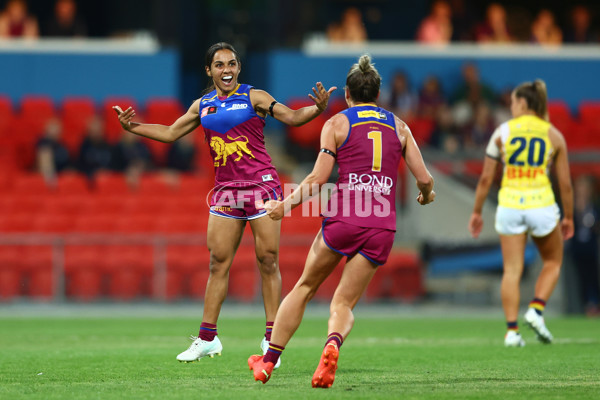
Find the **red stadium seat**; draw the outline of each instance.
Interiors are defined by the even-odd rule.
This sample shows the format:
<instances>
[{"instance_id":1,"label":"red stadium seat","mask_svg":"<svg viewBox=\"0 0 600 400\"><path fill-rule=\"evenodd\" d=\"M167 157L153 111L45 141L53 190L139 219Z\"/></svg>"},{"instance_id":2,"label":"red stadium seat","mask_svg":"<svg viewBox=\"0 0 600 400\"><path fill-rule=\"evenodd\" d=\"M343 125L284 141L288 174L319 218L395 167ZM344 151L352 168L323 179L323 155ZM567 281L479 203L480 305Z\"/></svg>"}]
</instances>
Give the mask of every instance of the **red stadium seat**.
<instances>
[{"instance_id":1,"label":"red stadium seat","mask_svg":"<svg viewBox=\"0 0 600 400\"><path fill-rule=\"evenodd\" d=\"M67 97L63 100L62 107L62 116L69 118L75 118L79 119L88 120L96 114L96 110L94 100L90 97Z\"/></svg>"},{"instance_id":2,"label":"red stadium seat","mask_svg":"<svg viewBox=\"0 0 600 400\"><path fill-rule=\"evenodd\" d=\"M413 301L422 296L425 292L423 282L421 263L417 254L412 252L392 251L386 264L380 267L369 285L366 292L366 299L370 301L379 300L385 298L399 299L406 301Z\"/></svg>"},{"instance_id":3,"label":"red stadium seat","mask_svg":"<svg viewBox=\"0 0 600 400\"><path fill-rule=\"evenodd\" d=\"M153 250L152 246L133 245L118 245L116 246L110 246L104 255L104 259L105 267L109 275L109 284L108 295L116 299L123 300L131 300L142 297L150 297L153 293L152 287L153 265Z\"/></svg>"},{"instance_id":4,"label":"red stadium seat","mask_svg":"<svg viewBox=\"0 0 600 400\"><path fill-rule=\"evenodd\" d=\"M600 126L600 118L598 117L600 114L600 101L585 101L580 104L578 109L579 113L579 117L582 122L588 124L596 125Z\"/></svg>"},{"instance_id":5,"label":"red stadium seat","mask_svg":"<svg viewBox=\"0 0 600 400\"><path fill-rule=\"evenodd\" d=\"M73 232L82 233L112 233L116 231L116 221L115 214L103 212L99 210L94 214L80 215L75 219L73 227Z\"/></svg>"},{"instance_id":6,"label":"red stadium seat","mask_svg":"<svg viewBox=\"0 0 600 400\"><path fill-rule=\"evenodd\" d=\"M279 251L279 266L281 274L282 284L282 295L284 296L288 294L292 289L302 274L307 256L310 248L310 244L300 246L292 245L281 245Z\"/></svg>"},{"instance_id":7,"label":"red stadium seat","mask_svg":"<svg viewBox=\"0 0 600 400\"><path fill-rule=\"evenodd\" d=\"M39 95L30 95L22 97L20 105L20 115L25 117L40 118L48 119L55 116L55 111L54 104L51 98L47 96Z\"/></svg>"},{"instance_id":8,"label":"red stadium seat","mask_svg":"<svg viewBox=\"0 0 600 400\"><path fill-rule=\"evenodd\" d=\"M418 145L422 146L429 143L432 134L435 127L435 122L432 120L424 118L416 118L411 120L407 123Z\"/></svg>"},{"instance_id":9,"label":"red stadium seat","mask_svg":"<svg viewBox=\"0 0 600 400\"><path fill-rule=\"evenodd\" d=\"M259 280L259 273L256 262L255 250L253 246L245 246L241 245L238 249L235 255L229 274L229 289L228 293L231 298L244 302L250 302L254 300L258 294Z\"/></svg>"},{"instance_id":10,"label":"red stadium seat","mask_svg":"<svg viewBox=\"0 0 600 400\"><path fill-rule=\"evenodd\" d=\"M7 116L11 116L13 114L13 110L12 103L9 97L3 96L0 95L0 118Z\"/></svg>"},{"instance_id":11,"label":"red stadium seat","mask_svg":"<svg viewBox=\"0 0 600 400\"><path fill-rule=\"evenodd\" d=\"M31 232L33 228L35 219L33 215L28 213L10 213L12 214L0 215L0 232L21 233L27 232Z\"/></svg>"},{"instance_id":12,"label":"red stadium seat","mask_svg":"<svg viewBox=\"0 0 600 400\"><path fill-rule=\"evenodd\" d=\"M0 299L10 299L19 296L22 291L22 269L21 271L22 258L24 251L23 246L1 245L0 248Z\"/></svg>"},{"instance_id":13,"label":"red stadium seat","mask_svg":"<svg viewBox=\"0 0 600 400\"><path fill-rule=\"evenodd\" d=\"M117 220L115 226L116 231L123 233L146 234L156 233L157 227L156 215L148 214L126 214L120 216Z\"/></svg>"},{"instance_id":14,"label":"red stadium seat","mask_svg":"<svg viewBox=\"0 0 600 400\"><path fill-rule=\"evenodd\" d=\"M75 225L74 220L71 215L59 214L46 214L42 215L38 215L33 222L32 229L33 232L42 233L67 233L72 232Z\"/></svg>"},{"instance_id":15,"label":"red stadium seat","mask_svg":"<svg viewBox=\"0 0 600 400\"><path fill-rule=\"evenodd\" d=\"M59 194L64 195L77 195L88 194L90 190L90 183L85 175L79 173L73 172L63 172L58 175L57 184L57 189Z\"/></svg>"},{"instance_id":16,"label":"red stadium seat","mask_svg":"<svg viewBox=\"0 0 600 400\"><path fill-rule=\"evenodd\" d=\"M22 254L23 260L23 269L28 277L28 283L27 294L32 297L47 299L53 298L54 290L53 267L53 247L46 245L26 246L26 251Z\"/></svg>"},{"instance_id":17,"label":"red stadium seat","mask_svg":"<svg viewBox=\"0 0 600 400\"><path fill-rule=\"evenodd\" d=\"M157 216L156 225L156 231L161 233L170 234L186 233L191 234L205 234L207 227L207 217L191 213L183 212L185 213L173 214L166 214Z\"/></svg>"},{"instance_id":18,"label":"red stadium seat","mask_svg":"<svg viewBox=\"0 0 600 400\"><path fill-rule=\"evenodd\" d=\"M102 280L104 271L102 267L102 258L105 251L105 246L69 245L65 247L65 256L64 260L65 272L65 288L67 297L85 301L93 300L99 298L102 293Z\"/></svg>"},{"instance_id":19,"label":"red stadium seat","mask_svg":"<svg viewBox=\"0 0 600 400\"><path fill-rule=\"evenodd\" d=\"M297 127L289 126L287 128L289 139L294 143L306 148L319 148L321 130L327 119L327 115L321 114L311 121L303 125ZM292 109L296 110L308 106L314 105L311 99L292 99L288 102L288 106Z\"/></svg>"},{"instance_id":20,"label":"red stadium seat","mask_svg":"<svg viewBox=\"0 0 600 400\"><path fill-rule=\"evenodd\" d=\"M209 269L210 255L206 246L192 245L173 245L167 247L167 281L166 296L169 300L181 297L203 298L209 274Z\"/></svg>"},{"instance_id":21,"label":"red stadium seat","mask_svg":"<svg viewBox=\"0 0 600 400\"><path fill-rule=\"evenodd\" d=\"M14 193L22 194L26 194L40 196L53 192L53 189L47 185L42 175L37 173L25 173L19 175L15 180L13 188Z\"/></svg>"},{"instance_id":22,"label":"red stadium seat","mask_svg":"<svg viewBox=\"0 0 600 400\"><path fill-rule=\"evenodd\" d=\"M155 123L159 124L170 125L176 121L181 116L186 112L179 101L173 98L151 98L146 103L146 111L145 115L149 123Z\"/></svg>"},{"instance_id":23,"label":"red stadium seat","mask_svg":"<svg viewBox=\"0 0 600 400\"><path fill-rule=\"evenodd\" d=\"M95 175L94 182L94 188L97 193L102 195L106 194L110 194L114 195L123 194L129 193L131 190L124 174L111 172L99 172Z\"/></svg>"},{"instance_id":24,"label":"red stadium seat","mask_svg":"<svg viewBox=\"0 0 600 400\"><path fill-rule=\"evenodd\" d=\"M570 109L567 103L561 100L550 100L547 106L550 119L552 122L555 118L558 119L565 119L569 120L573 118L572 117Z\"/></svg>"}]
</instances>

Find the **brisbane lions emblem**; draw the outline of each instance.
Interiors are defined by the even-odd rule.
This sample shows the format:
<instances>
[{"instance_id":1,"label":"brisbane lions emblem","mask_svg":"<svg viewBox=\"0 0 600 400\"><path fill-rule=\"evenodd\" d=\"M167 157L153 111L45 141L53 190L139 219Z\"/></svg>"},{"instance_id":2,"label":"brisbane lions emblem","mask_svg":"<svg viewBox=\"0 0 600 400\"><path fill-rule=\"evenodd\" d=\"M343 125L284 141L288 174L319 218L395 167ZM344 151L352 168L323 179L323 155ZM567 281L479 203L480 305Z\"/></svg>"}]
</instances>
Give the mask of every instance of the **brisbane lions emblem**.
<instances>
[{"instance_id":1,"label":"brisbane lions emblem","mask_svg":"<svg viewBox=\"0 0 600 400\"><path fill-rule=\"evenodd\" d=\"M225 142L221 137L215 136L211 137L210 146L216 154L214 161L214 166L218 167L221 166L225 166L227 162L227 157L234 154L239 156L233 161L239 161L243 156L244 152L252 158L256 158L248 148L248 139L244 136L239 136L235 138L231 138L228 134L227 138L232 142Z\"/></svg>"}]
</instances>

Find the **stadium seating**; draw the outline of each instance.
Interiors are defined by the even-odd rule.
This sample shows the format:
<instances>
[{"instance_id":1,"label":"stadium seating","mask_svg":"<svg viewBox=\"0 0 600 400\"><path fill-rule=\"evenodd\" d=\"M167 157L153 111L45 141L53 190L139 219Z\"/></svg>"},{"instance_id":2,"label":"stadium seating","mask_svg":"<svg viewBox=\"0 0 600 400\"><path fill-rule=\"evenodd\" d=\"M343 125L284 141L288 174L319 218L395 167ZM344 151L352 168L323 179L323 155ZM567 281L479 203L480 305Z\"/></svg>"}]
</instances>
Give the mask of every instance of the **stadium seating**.
<instances>
[{"instance_id":1,"label":"stadium seating","mask_svg":"<svg viewBox=\"0 0 600 400\"><path fill-rule=\"evenodd\" d=\"M65 256L64 260L65 276L65 289L67 297L77 300L89 301L98 299L103 295L102 288L103 277L105 272L102 263L102 257L105 250L103 246L69 245L71 246L65 246Z\"/></svg>"}]
</instances>

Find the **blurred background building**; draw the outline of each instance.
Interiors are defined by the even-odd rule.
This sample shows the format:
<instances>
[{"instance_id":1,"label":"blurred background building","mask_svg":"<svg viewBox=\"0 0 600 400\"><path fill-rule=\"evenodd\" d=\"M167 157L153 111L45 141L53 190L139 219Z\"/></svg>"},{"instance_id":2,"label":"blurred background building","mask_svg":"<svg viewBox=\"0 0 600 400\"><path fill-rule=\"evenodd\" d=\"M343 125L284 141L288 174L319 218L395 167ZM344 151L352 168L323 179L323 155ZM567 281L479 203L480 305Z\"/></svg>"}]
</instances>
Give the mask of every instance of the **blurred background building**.
<instances>
[{"instance_id":1,"label":"blurred background building","mask_svg":"<svg viewBox=\"0 0 600 400\"><path fill-rule=\"evenodd\" d=\"M438 301L490 305L499 301L498 284L502 264L497 237L493 231L493 195L486 210L486 233L477 242L469 239L466 227L485 146L494 128L509 118L510 90L520 82L541 78L548 82L551 121L564 133L569 147L573 178L588 182L581 223L589 232L582 237L597 254L586 268L578 258L566 258L561 294L552 298L564 311L598 313L598 215L597 210L600 170L600 6L597 1L564 2L444 0L281 1L271 0L151 0L144 2L129 0L0 0L0 299L11 302L26 299L89 301L107 299L125 300L154 299L177 301L202 298L208 260L204 237L208 212L205 199L212 185L212 163L200 131L172 146L137 138L122 131L110 106L136 106L139 120L169 124L184 112L208 84L204 71L204 52L216 41L231 42L243 58L241 80L271 93L277 100L295 108L311 103L307 96L316 81L339 88L326 113L303 127L287 128L273 120L266 122L267 145L285 182L298 182L314 162L320 129L327 118L345 107L341 93L348 67L365 51L371 54L383 78L380 103L408 121L436 178L439 200L429 208L415 207L412 181L404 181L399 190L400 209L396 250L367 291L366 301ZM280 260L285 293L300 274L307 249L319 225L318 217L284 219ZM252 242L246 238L231 269L231 297L241 301L255 301L259 292ZM528 249L526 272L539 267L535 250ZM336 282L323 286L320 296L327 298ZM596 280L596 286L586 287L582 274Z\"/></svg>"}]
</instances>

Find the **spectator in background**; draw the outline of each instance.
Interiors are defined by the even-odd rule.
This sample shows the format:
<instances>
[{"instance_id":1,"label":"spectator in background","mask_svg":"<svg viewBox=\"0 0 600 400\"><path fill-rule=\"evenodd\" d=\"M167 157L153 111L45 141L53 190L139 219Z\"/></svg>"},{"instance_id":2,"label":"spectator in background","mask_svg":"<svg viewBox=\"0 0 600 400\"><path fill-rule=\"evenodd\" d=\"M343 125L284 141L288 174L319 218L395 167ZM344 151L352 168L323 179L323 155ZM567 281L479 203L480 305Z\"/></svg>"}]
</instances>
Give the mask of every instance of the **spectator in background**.
<instances>
[{"instance_id":1,"label":"spectator in background","mask_svg":"<svg viewBox=\"0 0 600 400\"><path fill-rule=\"evenodd\" d=\"M485 101L491 103L494 101L496 96L493 90L486 84L481 82L479 68L474 62L466 62L461 69L463 81L455 91L452 97L452 102L470 101L473 102Z\"/></svg>"},{"instance_id":2,"label":"spectator in background","mask_svg":"<svg viewBox=\"0 0 600 400\"><path fill-rule=\"evenodd\" d=\"M27 4L25 0L9 0L6 5L5 9L0 14L0 38L37 38L39 34L38 24L35 17L28 15L27 8Z\"/></svg>"},{"instance_id":3,"label":"spectator in background","mask_svg":"<svg viewBox=\"0 0 600 400\"><path fill-rule=\"evenodd\" d=\"M599 298L600 294L599 283L599 245L598 241L600 236L600 211L594 203L594 182L591 176L581 176L575 181L574 190L575 203L574 212L574 219L575 233L570 243L571 253L579 283L579 291L586 308L586 316L600 316Z\"/></svg>"},{"instance_id":4,"label":"spectator in background","mask_svg":"<svg viewBox=\"0 0 600 400\"><path fill-rule=\"evenodd\" d=\"M79 156L78 165L81 172L85 174L91 179L98 170L102 170L109 169L111 162L111 147L106 141L104 137L104 127L101 119L94 117L89 123L87 132L81 144L79 151Z\"/></svg>"},{"instance_id":5,"label":"spectator in background","mask_svg":"<svg viewBox=\"0 0 600 400\"><path fill-rule=\"evenodd\" d=\"M387 108L403 120L409 120L414 117L417 109L418 100L416 94L411 89L406 74L403 72L399 71L394 74L391 86L388 92L384 94L385 98L384 102Z\"/></svg>"},{"instance_id":6,"label":"spectator in background","mask_svg":"<svg viewBox=\"0 0 600 400\"><path fill-rule=\"evenodd\" d=\"M77 6L74 0L57 0L55 4L54 14L46 23L45 29L43 31L43 36L56 37L85 37L87 34L87 27L85 23L77 14Z\"/></svg>"},{"instance_id":7,"label":"spectator in background","mask_svg":"<svg viewBox=\"0 0 600 400\"><path fill-rule=\"evenodd\" d=\"M197 151L192 135L186 135L174 142L173 142L169 148L167 155L167 168L175 172L187 173L192 172L195 168L196 155Z\"/></svg>"},{"instance_id":8,"label":"spectator in background","mask_svg":"<svg viewBox=\"0 0 600 400\"><path fill-rule=\"evenodd\" d=\"M356 7L350 7L344 11L340 22L335 22L330 24L327 29L327 37L332 42L338 42L361 43L365 42L367 39L367 33L362 20L362 13Z\"/></svg>"},{"instance_id":9,"label":"spectator in background","mask_svg":"<svg viewBox=\"0 0 600 400\"><path fill-rule=\"evenodd\" d=\"M128 132L123 132L119 142L113 147L111 157L111 168L116 171L125 173L128 183L133 187L137 186L141 174L152 167L152 161L150 149L145 143L141 141L139 136Z\"/></svg>"},{"instance_id":10,"label":"spectator in background","mask_svg":"<svg viewBox=\"0 0 600 400\"><path fill-rule=\"evenodd\" d=\"M472 149L483 148L487 144L495 127L493 118L490 107L486 102L480 102L473 108L473 117L466 125L463 130L464 144L465 148L474 148Z\"/></svg>"},{"instance_id":11,"label":"spectator in background","mask_svg":"<svg viewBox=\"0 0 600 400\"><path fill-rule=\"evenodd\" d=\"M454 154L459 151L462 146L462 139L455 125L451 110L448 105L444 104L439 109L435 127L430 141L431 145L441 149L448 154Z\"/></svg>"},{"instance_id":12,"label":"spectator in background","mask_svg":"<svg viewBox=\"0 0 600 400\"><path fill-rule=\"evenodd\" d=\"M452 38L453 30L452 21L451 23L452 12L448 2L444 0L438 0L433 3L430 14L421 22L417 32L417 40L422 43L437 44L448 44Z\"/></svg>"},{"instance_id":13,"label":"spectator in background","mask_svg":"<svg viewBox=\"0 0 600 400\"><path fill-rule=\"evenodd\" d=\"M475 19L472 10L473 7L468 6L465 0L449 0L450 7L452 11L452 15L451 22L453 30L452 37L452 41L474 41L474 31L473 27Z\"/></svg>"},{"instance_id":14,"label":"spectator in background","mask_svg":"<svg viewBox=\"0 0 600 400\"><path fill-rule=\"evenodd\" d=\"M480 112L489 114L489 108L494 102L496 96L492 89L487 85L481 82L478 66L472 62L468 62L463 65L462 70L463 81L453 95L451 103L454 120L458 128L464 133L465 139L465 144L473 145L480 142L477 140L473 141L471 137L471 130L483 128L483 117L479 116L480 120L476 121L476 115L481 105L486 105L486 110Z\"/></svg>"},{"instance_id":15,"label":"spectator in background","mask_svg":"<svg viewBox=\"0 0 600 400\"><path fill-rule=\"evenodd\" d=\"M542 9L533 22L531 28L532 42L544 45L557 45L562 43L562 31L555 22L554 14L549 9Z\"/></svg>"},{"instance_id":16,"label":"spectator in background","mask_svg":"<svg viewBox=\"0 0 600 400\"><path fill-rule=\"evenodd\" d=\"M442 92L440 83L437 77L433 76L429 76L424 82L419 94L418 106L417 111L419 116L431 120L436 120L440 109L447 103Z\"/></svg>"},{"instance_id":17,"label":"spectator in background","mask_svg":"<svg viewBox=\"0 0 600 400\"><path fill-rule=\"evenodd\" d=\"M62 127L58 119L53 118L47 122L44 134L38 141L36 145L36 153L37 167L39 172L44 178L46 182L49 186L55 186L58 173L66 169L70 166L70 157L67 149L60 139L62 134Z\"/></svg>"},{"instance_id":18,"label":"spectator in background","mask_svg":"<svg viewBox=\"0 0 600 400\"><path fill-rule=\"evenodd\" d=\"M570 25L564 36L565 42L572 43L584 43L595 42L598 38L597 34L592 29L590 9L582 5L576 5L571 11Z\"/></svg>"},{"instance_id":19,"label":"spectator in background","mask_svg":"<svg viewBox=\"0 0 600 400\"><path fill-rule=\"evenodd\" d=\"M486 20L476 26L475 32L476 42L495 43L505 43L513 41L509 33L507 25L506 10L500 3L492 3L487 7L486 14Z\"/></svg>"}]
</instances>

